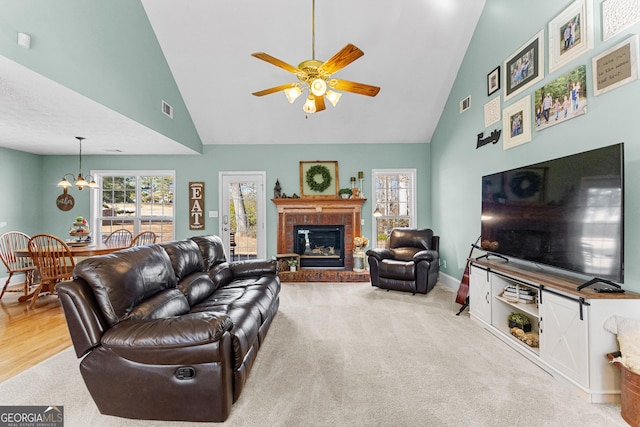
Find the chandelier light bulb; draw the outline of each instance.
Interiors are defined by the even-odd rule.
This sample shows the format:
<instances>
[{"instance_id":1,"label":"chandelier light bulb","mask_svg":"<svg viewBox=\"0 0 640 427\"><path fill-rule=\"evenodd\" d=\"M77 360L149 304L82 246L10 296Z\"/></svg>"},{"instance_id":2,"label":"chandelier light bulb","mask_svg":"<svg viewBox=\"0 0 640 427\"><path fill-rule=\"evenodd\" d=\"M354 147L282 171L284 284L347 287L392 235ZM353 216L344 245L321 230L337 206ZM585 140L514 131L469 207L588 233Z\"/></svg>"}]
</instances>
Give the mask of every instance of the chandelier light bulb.
<instances>
[{"instance_id":1,"label":"chandelier light bulb","mask_svg":"<svg viewBox=\"0 0 640 427\"><path fill-rule=\"evenodd\" d=\"M325 93L327 89L327 85L325 81L319 78L316 78L311 82L310 89L314 96L324 96Z\"/></svg>"},{"instance_id":2,"label":"chandelier light bulb","mask_svg":"<svg viewBox=\"0 0 640 427\"><path fill-rule=\"evenodd\" d=\"M336 106L342 94L334 91L328 90L326 93L326 97L332 105L334 107Z\"/></svg>"},{"instance_id":3,"label":"chandelier light bulb","mask_svg":"<svg viewBox=\"0 0 640 427\"><path fill-rule=\"evenodd\" d=\"M297 85L296 85L292 87L284 90L285 95L289 103L293 103L302 93L302 92L301 88Z\"/></svg>"},{"instance_id":4,"label":"chandelier light bulb","mask_svg":"<svg viewBox=\"0 0 640 427\"><path fill-rule=\"evenodd\" d=\"M315 100L313 96L309 96L303 106L303 110L307 113L315 113L316 111Z\"/></svg>"}]
</instances>

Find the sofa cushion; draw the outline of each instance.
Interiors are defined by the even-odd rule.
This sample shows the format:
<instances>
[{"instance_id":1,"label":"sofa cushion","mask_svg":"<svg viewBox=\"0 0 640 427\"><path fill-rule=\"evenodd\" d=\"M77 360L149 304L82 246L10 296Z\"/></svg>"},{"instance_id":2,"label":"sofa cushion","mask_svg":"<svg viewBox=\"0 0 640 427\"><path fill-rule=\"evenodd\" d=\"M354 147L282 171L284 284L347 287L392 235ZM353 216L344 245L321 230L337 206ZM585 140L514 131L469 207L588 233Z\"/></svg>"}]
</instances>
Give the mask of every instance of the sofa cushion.
<instances>
[{"instance_id":1,"label":"sofa cushion","mask_svg":"<svg viewBox=\"0 0 640 427\"><path fill-rule=\"evenodd\" d=\"M403 247L416 247L422 249L432 249L431 246L433 238L433 231L430 229L423 229L419 230L413 229L395 228L389 236L389 248L393 249Z\"/></svg>"},{"instance_id":2,"label":"sofa cushion","mask_svg":"<svg viewBox=\"0 0 640 427\"><path fill-rule=\"evenodd\" d=\"M206 272L216 265L226 262L227 260L222 240L219 236L211 235L207 235L205 236L195 236L191 238L199 247L203 258L205 270Z\"/></svg>"},{"instance_id":3,"label":"sofa cushion","mask_svg":"<svg viewBox=\"0 0 640 427\"><path fill-rule=\"evenodd\" d=\"M202 256L198 246L195 242L189 239L170 242L160 244L168 254L178 282L191 273L205 271Z\"/></svg>"},{"instance_id":4,"label":"sofa cushion","mask_svg":"<svg viewBox=\"0 0 640 427\"><path fill-rule=\"evenodd\" d=\"M216 287L207 273L203 272L196 272L187 276L178 283L178 287L185 296L188 301L189 306L193 306L201 302L209 296L215 291Z\"/></svg>"},{"instance_id":5,"label":"sofa cushion","mask_svg":"<svg viewBox=\"0 0 640 427\"><path fill-rule=\"evenodd\" d=\"M127 317L128 319L141 320L156 319L182 315L189 312L190 307L186 297L179 289L172 288L161 291L152 296L138 305L131 311Z\"/></svg>"},{"instance_id":6,"label":"sofa cushion","mask_svg":"<svg viewBox=\"0 0 640 427\"><path fill-rule=\"evenodd\" d=\"M114 325L127 316L140 302L165 289L176 287L177 283L168 254L163 248L157 245L130 248L110 254L88 258L77 264L74 270L74 276L83 279L91 286L97 303L110 326Z\"/></svg>"}]
</instances>

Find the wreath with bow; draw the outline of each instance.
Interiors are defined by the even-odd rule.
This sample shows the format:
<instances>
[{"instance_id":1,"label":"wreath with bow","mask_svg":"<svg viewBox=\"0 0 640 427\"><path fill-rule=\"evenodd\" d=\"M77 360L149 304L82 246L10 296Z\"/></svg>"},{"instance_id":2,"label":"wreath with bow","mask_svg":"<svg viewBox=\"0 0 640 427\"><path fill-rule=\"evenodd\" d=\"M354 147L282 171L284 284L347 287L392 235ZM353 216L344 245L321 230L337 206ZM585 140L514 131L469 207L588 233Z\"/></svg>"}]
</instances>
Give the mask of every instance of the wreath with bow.
<instances>
[{"instance_id":1,"label":"wreath with bow","mask_svg":"<svg viewBox=\"0 0 640 427\"><path fill-rule=\"evenodd\" d=\"M314 165L307 170L305 180L310 189L316 192L323 192L330 186L332 179L331 173L327 167L322 165ZM321 177L320 181L316 180L317 175Z\"/></svg>"}]
</instances>

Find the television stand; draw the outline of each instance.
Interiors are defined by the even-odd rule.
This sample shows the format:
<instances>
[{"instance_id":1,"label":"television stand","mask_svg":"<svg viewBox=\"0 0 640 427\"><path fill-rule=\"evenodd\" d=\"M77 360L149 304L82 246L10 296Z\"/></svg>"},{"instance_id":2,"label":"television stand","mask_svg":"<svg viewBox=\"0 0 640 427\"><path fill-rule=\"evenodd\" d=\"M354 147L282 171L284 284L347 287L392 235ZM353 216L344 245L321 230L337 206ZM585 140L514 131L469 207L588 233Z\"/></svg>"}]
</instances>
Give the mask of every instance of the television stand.
<instances>
[{"instance_id":1,"label":"television stand","mask_svg":"<svg viewBox=\"0 0 640 427\"><path fill-rule=\"evenodd\" d=\"M574 391L588 402L607 403L620 402L620 372L608 362L606 354L619 349L616 336L603 328L605 321L614 315L640 320L640 294L632 292L619 293L599 292L587 285L577 289L584 280L538 269L532 266L498 260L470 258L469 287L469 317L515 350L546 371L561 383ZM515 312L529 317L531 330L525 332L535 339L531 345L522 340L522 334L509 326L509 315Z\"/></svg>"}]
</instances>

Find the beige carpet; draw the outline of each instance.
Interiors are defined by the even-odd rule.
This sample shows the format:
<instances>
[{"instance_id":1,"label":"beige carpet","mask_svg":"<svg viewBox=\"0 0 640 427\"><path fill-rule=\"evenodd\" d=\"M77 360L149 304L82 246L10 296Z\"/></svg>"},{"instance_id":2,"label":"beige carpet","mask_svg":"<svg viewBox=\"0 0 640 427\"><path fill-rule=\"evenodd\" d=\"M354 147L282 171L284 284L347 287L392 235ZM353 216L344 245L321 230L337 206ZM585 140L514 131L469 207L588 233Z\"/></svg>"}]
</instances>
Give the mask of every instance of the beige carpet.
<instances>
[{"instance_id":1,"label":"beige carpet","mask_svg":"<svg viewBox=\"0 0 640 427\"><path fill-rule=\"evenodd\" d=\"M468 315L456 316L455 293L440 284L427 296L379 290L366 283L285 283L282 290L280 310L273 323L241 397L224 425L233 426L592 426L625 426L618 405L587 403L540 369L469 319ZM12 379L0 384L0 405L64 405L66 427L163 426L206 425L202 423L169 423L128 420L99 414L83 384L73 350L69 349Z\"/></svg>"}]
</instances>

